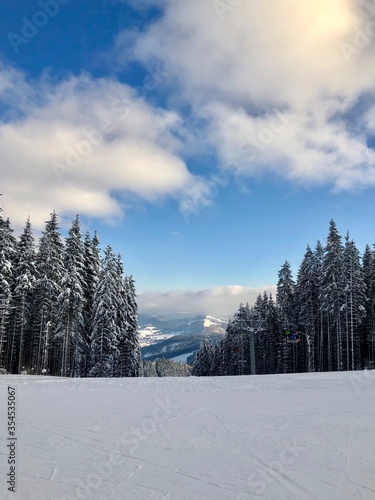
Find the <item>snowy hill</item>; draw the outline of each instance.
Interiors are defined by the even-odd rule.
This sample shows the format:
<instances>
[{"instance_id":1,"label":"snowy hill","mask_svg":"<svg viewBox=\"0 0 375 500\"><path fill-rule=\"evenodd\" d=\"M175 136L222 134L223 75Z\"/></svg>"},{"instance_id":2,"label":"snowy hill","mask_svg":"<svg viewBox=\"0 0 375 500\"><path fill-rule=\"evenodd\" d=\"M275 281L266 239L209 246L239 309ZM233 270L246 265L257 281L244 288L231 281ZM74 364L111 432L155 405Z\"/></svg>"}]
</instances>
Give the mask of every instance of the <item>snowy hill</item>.
<instances>
[{"instance_id":1,"label":"snowy hill","mask_svg":"<svg viewBox=\"0 0 375 500\"><path fill-rule=\"evenodd\" d=\"M139 334L140 344L142 348L142 355L145 359L152 360L161 357L165 357L179 361L184 361L199 348L203 335L207 334L214 340L219 340L225 333L228 321L227 319L211 315L199 316L192 318L171 318L156 316L139 315Z\"/></svg>"},{"instance_id":2,"label":"snowy hill","mask_svg":"<svg viewBox=\"0 0 375 500\"><path fill-rule=\"evenodd\" d=\"M214 333L224 334L228 321L228 319L218 317L213 315L199 316L192 318L168 318L164 316L154 316L139 314L138 320L139 328L138 328L141 347L144 347L177 335L200 335Z\"/></svg>"},{"instance_id":3,"label":"snowy hill","mask_svg":"<svg viewBox=\"0 0 375 500\"><path fill-rule=\"evenodd\" d=\"M260 498L283 500L341 500L358 499L373 500L375 496L375 455L373 449L375 438L375 372L365 372L254 376L213 378L65 379L48 377L4 376L0 378L2 398L5 403L8 385L16 386L17 418L17 494L7 493L6 476L9 467L6 460L7 450L3 434L1 466L2 476L0 498L25 500L78 499L151 500L174 499L250 500Z\"/></svg>"}]
</instances>

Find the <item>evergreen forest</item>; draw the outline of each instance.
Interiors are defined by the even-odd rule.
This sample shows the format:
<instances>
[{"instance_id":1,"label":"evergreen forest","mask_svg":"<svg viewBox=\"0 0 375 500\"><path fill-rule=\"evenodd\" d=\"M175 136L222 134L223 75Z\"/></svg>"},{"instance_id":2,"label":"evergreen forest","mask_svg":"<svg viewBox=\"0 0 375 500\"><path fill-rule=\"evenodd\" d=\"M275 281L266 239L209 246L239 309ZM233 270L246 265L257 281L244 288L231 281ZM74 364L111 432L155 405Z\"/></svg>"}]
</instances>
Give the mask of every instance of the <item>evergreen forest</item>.
<instances>
[{"instance_id":1,"label":"evergreen forest","mask_svg":"<svg viewBox=\"0 0 375 500\"><path fill-rule=\"evenodd\" d=\"M215 344L205 337L195 359L192 373L197 376L216 375L267 374L305 372L350 371L375 368L375 253L367 244L362 257L348 233L343 240L338 231L335 221L331 219L325 247L318 241L314 249L308 245L294 281L289 261L285 261L278 273L276 300L269 294L259 295L254 306L241 304L233 319L228 325L225 336L219 344Z\"/></svg>"},{"instance_id":2,"label":"evergreen forest","mask_svg":"<svg viewBox=\"0 0 375 500\"><path fill-rule=\"evenodd\" d=\"M101 254L97 232L91 237L88 231L82 236L79 215L72 222L67 238L63 239L59 227L58 215L53 211L38 242L34 238L31 222L28 218L22 233L18 239L14 238L9 219L4 219L0 212L0 366L2 370L11 373L44 374L68 377L132 377L141 375L142 367L137 328L137 307L134 277L125 275L121 255L116 255L110 245Z\"/></svg>"}]
</instances>

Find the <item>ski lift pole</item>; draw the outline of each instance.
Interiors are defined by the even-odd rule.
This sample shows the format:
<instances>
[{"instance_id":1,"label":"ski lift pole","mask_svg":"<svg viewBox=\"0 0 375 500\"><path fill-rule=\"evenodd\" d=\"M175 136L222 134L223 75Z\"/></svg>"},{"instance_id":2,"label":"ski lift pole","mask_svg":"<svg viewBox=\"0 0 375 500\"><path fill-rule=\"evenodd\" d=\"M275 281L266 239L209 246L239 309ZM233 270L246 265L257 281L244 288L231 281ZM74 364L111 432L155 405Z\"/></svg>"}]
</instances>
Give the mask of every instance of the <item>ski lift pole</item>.
<instances>
[{"instance_id":1,"label":"ski lift pole","mask_svg":"<svg viewBox=\"0 0 375 500\"><path fill-rule=\"evenodd\" d=\"M249 340L250 362L250 374L255 376L256 372L256 365L255 346L254 333L255 333L253 328L241 328L238 332L241 336L243 340L244 335L244 334L248 335ZM243 359L243 355L242 358L239 362L240 364L247 362ZM243 364L241 368L242 373L243 375ZM243 346L242 348L242 353L243 351ZM243 341L241 342L243 345Z\"/></svg>"},{"instance_id":2,"label":"ski lift pole","mask_svg":"<svg viewBox=\"0 0 375 500\"><path fill-rule=\"evenodd\" d=\"M256 319L252 319L243 321L245 327L242 327L240 331L245 332L249 335L250 365L250 375L256 375L257 371L256 370L256 366L255 343L255 334L259 334L264 332L263 323L264 325L264 320Z\"/></svg>"},{"instance_id":3,"label":"ski lift pole","mask_svg":"<svg viewBox=\"0 0 375 500\"><path fill-rule=\"evenodd\" d=\"M249 335L250 353L250 367L251 373L252 375L256 375L256 370L255 351L254 331L252 327L249 331Z\"/></svg>"}]
</instances>

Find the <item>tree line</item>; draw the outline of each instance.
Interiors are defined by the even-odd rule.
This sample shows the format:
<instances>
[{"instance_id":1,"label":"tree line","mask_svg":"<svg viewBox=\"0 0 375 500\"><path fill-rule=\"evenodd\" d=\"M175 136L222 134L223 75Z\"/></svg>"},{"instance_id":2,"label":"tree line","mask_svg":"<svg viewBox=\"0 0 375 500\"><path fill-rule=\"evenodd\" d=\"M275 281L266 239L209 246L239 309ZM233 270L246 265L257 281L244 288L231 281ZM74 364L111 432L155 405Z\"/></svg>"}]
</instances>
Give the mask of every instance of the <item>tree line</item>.
<instances>
[{"instance_id":1,"label":"tree line","mask_svg":"<svg viewBox=\"0 0 375 500\"><path fill-rule=\"evenodd\" d=\"M132 276L125 275L121 254L116 255L109 244L102 255L99 247L100 243L96 230L92 238L89 232L82 236L79 215L73 220L67 239L62 239L57 215L54 211L46 223L45 230L37 243L34 237L30 218L26 223L22 233L18 239L14 238L9 219L4 219L0 212L0 367L10 373L46 374L70 377L124 377L141 375L142 367L137 328L137 307L135 282Z\"/></svg>"},{"instance_id":2,"label":"tree line","mask_svg":"<svg viewBox=\"0 0 375 500\"><path fill-rule=\"evenodd\" d=\"M278 273L276 302L270 294L259 295L253 307L241 304L233 319L228 325L225 336L219 344L215 345L205 337L196 356L192 372L193 375L237 375L255 373L252 369L251 349L253 349L253 363L257 374L375 369L375 253L368 244L362 256L348 233L343 240L337 229L335 221L331 219L325 247L318 241L314 249L308 245L294 281L289 261L285 261ZM285 332L294 332L296 340L292 342Z\"/></svg>"},{"instance_id":3,"label":"tree line","mask_svg":"<svg viewBox=\"0 0 375 500\"><path fill-rule=\"evenodd\" d=\"M176 362L170 359L162 357L154 361L149 361L145 359L142 360L143 366L143 377L185 377L190 376L191 372L191 368L188 364L180 362Z\"/></svg>"}]
</instances>

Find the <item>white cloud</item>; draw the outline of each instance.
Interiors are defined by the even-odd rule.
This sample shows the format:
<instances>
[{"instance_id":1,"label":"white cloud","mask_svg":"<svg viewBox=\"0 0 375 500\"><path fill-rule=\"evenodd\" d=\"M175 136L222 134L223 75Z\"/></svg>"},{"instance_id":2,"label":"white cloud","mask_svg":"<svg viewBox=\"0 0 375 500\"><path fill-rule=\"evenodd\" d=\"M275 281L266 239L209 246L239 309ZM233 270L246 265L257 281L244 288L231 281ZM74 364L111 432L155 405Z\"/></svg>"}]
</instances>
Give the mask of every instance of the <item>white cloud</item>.
<instances>
[{"instance_id":1,"label":"white cloud","mask_svg":"<svg viewBox=\"0 0 375 500\"><path fill-rule=\"evenodd\" d=\"M29 213L36 228L41 228L51 209L55 208L61 215L78 212L110 219L121 217L132 197L153 201L170 196L175 198L186 217L211 204L218 184L190 173L183 159L209 149L217 152L220 168L239 176L275 174L304 185L328 184L338 189L351 189L375 185L375 153L366 143L374 128L373 112L362 118L355 112L356 106L366 97L369 109L374 109L375 39L375 7L370 0L303 0L252 0L240 2L220 16L212 0L157 1L143 0L142 9L153 3L164 9L164 13L140 32L118 34L116 61L129 60L129 55L157 71L145 83L145 90L164 86L171 93L168 110L155 107L129 87L113 79L95 79L86 74L55 84L46 78L29 83L21 72L9 67L0 67L0 101L5 105L0 126L0 149L2 153L2 182L0 189L4 194L4 208L12 217L13 224L21 226ZM178 109L191 109L191 114L186 118Z\"/></svg>"},{"instance_id":2,"label":"white cloud","mask_svg":"<svg viewBox=\"0 0 375 500\"><path fill-rule=\"evenodd\" d=\"M232 316L237 310L241 302L247 304L253 305L258 295L266 291L272 294L275 299L276 290L276 286L266 286L257 288L253 288L236 285L231 285L227 286L220 286L196 291L188 290L174 290L166 292L150 291L146 291L138 295L138 304L141 313L146 314L170 313L171 314L186 313L190 315L209 314L214 314L220 316Z\"/></svg>"},{"instance_id":3,"label":"white cloud","mask_svg":"<svg viewBox=\"0 0 375 500\"><path fill-rule=\"evenodd\" d=\"M165 15L134 38L133 57L147 64L158 59L168 76L169 89L175 84L176 92L171 102L176 103L176 98L191 105L193 116L204 123L201 138L216 149L222 167L241 175L259 175L270 171L301 184L328 184L338 189L351 189L375 184L375 152L367 146L368 127L354 112L355 106L365 97L374 103L375 45L375 6L372 1L342 0L307 0L300 2L293 0L255 0L238 2L238 6L229 8L220 15L211 0L177 2L169 0L165 2ZM275 131L271 124L278 112L287 124ZM119 42L118 51L124 50Z\"/></svg>"},{"instance_id":4,"label":"white cloud","mask_svg":"<svg viewBox=\"0 0 375 500\"><path fill-rule=\"evenodd\" d=\"M177 113L156 108L148 104L129 87L110 79L94 79L87 75L72 77L56 85L43 79L32 86L25 81L23 74L10 68L3 68L0 80L0 99L10 107L0 127L0 149L2 153L1 191L12 195L4 207L6 213L12 214L12 223L22 226L29 213L36 228L42 227L51 210L55 209L62 215L68 212L93 215L109 219L122 216L123 206L112 193L119 193L152 201L171 196L180 200L191 193L202 181L190 174L180 155L182 144L175 134L184 127Z\"/></svg>"}]
</instances>

